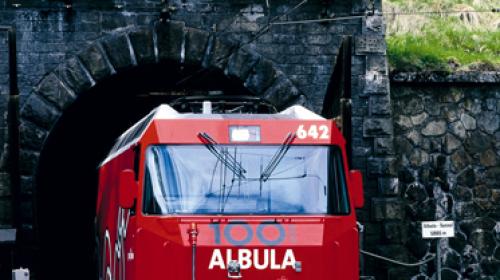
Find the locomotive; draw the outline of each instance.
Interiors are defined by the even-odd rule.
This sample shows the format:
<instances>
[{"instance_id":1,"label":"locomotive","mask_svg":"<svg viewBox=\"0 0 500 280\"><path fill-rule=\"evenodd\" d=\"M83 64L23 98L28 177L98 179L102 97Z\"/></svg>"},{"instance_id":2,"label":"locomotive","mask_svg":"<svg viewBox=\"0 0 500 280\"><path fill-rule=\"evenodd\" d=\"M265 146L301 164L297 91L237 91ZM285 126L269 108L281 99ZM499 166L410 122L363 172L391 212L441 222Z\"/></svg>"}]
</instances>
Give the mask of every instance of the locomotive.
<instances>
[{"instance_id":1,"label":"locomotive","mask_svg":"<svg viewBox=\"0 0 500 280\"><path fill-rule=\"evenodd\" d=\"M96 216L96 231L98 246L99 279L343 279L359 279L359 236L355 210L363 206L362 173L357 170L349 170L345 141L334 120L326 119L303 107L296 105L279 112L262 114L212 113L210 102L203 102L203 113L182 113L168 105L161 105L122 134L100 166Z\"/></svg>"}]
</instances>

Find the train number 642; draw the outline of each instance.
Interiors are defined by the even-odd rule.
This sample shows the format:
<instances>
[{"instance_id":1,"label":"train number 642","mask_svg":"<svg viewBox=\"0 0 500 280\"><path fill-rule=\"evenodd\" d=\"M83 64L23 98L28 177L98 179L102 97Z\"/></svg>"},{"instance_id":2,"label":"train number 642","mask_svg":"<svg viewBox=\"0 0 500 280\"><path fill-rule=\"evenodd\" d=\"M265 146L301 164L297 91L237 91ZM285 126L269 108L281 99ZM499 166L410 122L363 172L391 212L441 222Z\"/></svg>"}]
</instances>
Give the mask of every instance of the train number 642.
<instances>
[{"instance_id":1,"label":"train number 642","mask_svg":"<svg viewBox=\"0 0 500 280\"><path fill-rule=\"evenodd\" d=\"M308 128L303 125L299 125L298 130L297 128L296 134L299 139L305 139L309 137L309 138L316 139L330 139L329 128L327 125L319 125L319 128L318 126L313 124L308 127Z\"/></svg>"}]
</instances>

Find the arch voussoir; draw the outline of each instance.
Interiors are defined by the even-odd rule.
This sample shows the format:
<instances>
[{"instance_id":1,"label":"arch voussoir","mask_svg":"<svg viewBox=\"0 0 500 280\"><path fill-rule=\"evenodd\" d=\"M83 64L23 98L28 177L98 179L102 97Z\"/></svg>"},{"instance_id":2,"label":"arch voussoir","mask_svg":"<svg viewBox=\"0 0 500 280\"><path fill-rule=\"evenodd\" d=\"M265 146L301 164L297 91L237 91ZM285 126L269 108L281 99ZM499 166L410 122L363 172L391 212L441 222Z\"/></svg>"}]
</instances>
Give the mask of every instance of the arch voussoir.
<instances>
[{"instance_id":1,"label":"arch voussoir","mask_svg":"<svg viewBox=\"0 0 500 280\"><path fill-rule=\"evenodd\" d=\"M272 85L263 93L262 97L271 103L276 105L279 108L285 107L287 105L293 102L299 98L300 94L299 90L292 84L290 80L288 80L283 72L277 71L277 77Z\"/></svg>"},{"instance_id":2,"label":"arch voussoir","mask_svg":"<svg viewBox=\"0 0 500 280\"><path fill-rule=\"evenodd\" d=\"M210 36L209 32L194 28L186 27L185 30L186 34L185 35L185 58L184 63L188 65L192 65L199 66L201 65L205 56L209 41Z\"/></svg>"},{"instance_id":3,"label":"arch voussoir","mask_svg":"<svg viewBox=\"0 0 500 280\"><path fill-rule=\"evenodd\" d=\"M133 67L136 63L134 55L132 50L129 44L129 40L126 32L121 33L115 33L110 35L110 37L105 38L102 42L103 47L109 60L113 67L117 72Z\"/></svg>"},{"instance_id":4,"label":"arch voussoir","mask_svg":"<svg viewBox=\"0 0 500 280\"><path fill-rule=\"evenodd\" d=\"M43 147L44 142L49 133L47 129L39 127L38 125L30 121L23 119L20 123L19 129L20 133L24 137L21 137L20 142L21 147L33 150L41 150L41 147Z\"/></svg>"},{"instance_id":5,"label":"arch voussoir","mask_svg":"<svg viewBox=\"0 0 500 280\"><path fill-rule=\"evenodd\" d=\"M262 58L255 65L252 69L247 79L245 80L244 85L253 93L258 96L262 96L266 89L270 87L277 78L277 71L273 64L270 60Z\"/></svg>"},{"instance_id":6,"label":"arch voussoir","mask_svg":"<svg viewBox=\"0 0 500 280\"><path fill-rule=\"evenodd\" d=\"M230 42L225 41L213 34L213 40L211 40L211 45L207 46L210 51L207 55L206 59L204 61L203 66L206 68L214 68L224 70L228 62L229 58L232 54L236 48L236 45Z\"/></svg>"},{"instance_id":7,"label":"arch voussoir","mask_svg":"<svg viewBox=\"0 0 500 280\"><path fill-rule=\"evenodd\" d=\"M86 70L76 55L68 59L63 63L58 66L55 71L57 76L68 88L72 90L73 94L76 93L82 92L89 89L93 84L92 78L86 73Z\"/></svg>"},{"instance_id":8,"label":"arch voussoir","mask_svg":"<svg viewBox=\"0 0 500 280\"><path fill-rule=\"evenodd\" d=\"M134 52L137 64L141 65L144 64L151 64L156 62L156 58L154 48L154 39L153 30L148 28L138 28L140 29L133 30L128 33L129 39L130 37L130 42Z\"/></svg>"},{"instance_id":9,"label":"arch voussoir","mask_svg":"<svg viewBox=\"0 0 500 280\"><path fill-rule=\"evenodd\" d=\"M75 94L66 86L63 83L55 72L50 73L50 74L43 78L41 82L34 88L34 93L44 97L44 99L55 105L59 110L63 110L67 108L75 99Z\"/></svg>"},{"instance_id":10,"label":"arch voussoir","mask_svg":"<svg viewBox=\"0 0 500 280\"><path fill-rule=\"evenodd\" d=\"M32 93L21 109L21 114L20 112L21 119L25 119L29 120L38 125L46 129L50 129L61 114L60 111L47 101L43 100L40 94Z\"/></svg>"},{"instance_id":11,"label":"arch voussoir","mask_svg":"<svg viewBox=\"0 0 500 280\"><path fill-rule=\"evenodd\" d=\"M79 53L78 56L85 68L92 77L95 82L99 81L113 74L114 70L108 62L106 56L102 47L98 42L95 42L86 49Z\"/></svg>"},{"instance_id":12,"label":"arch voussoir","mask_svg":"<svg viewBox=\"0 0 500 280\"><path fill-rule=\"evenodd\" d=\"M243 48L239 50L230 56L227 66L225 70L225 74L230 77L234 77L244 82L249 76L252 69L258 62L262 58L259 55Z\"/></svg>"},{"instance_id":13,"label":"arch voussoir","mask_svg":"<svg viewBox=\"0 0 500 280\"><path fill-rule=\"evenodd\" d=\"M168 62L181 63L183 59L183 48L185 36L185 23L178 21L169 21L164 23L158 24L156 26L157 42L158 56L160 62Z\"/></svg>"},{"instance_id":14,"label":"arch voussoir","mask_svg":"<svg viewBox=\"0 0 500 280\"><path fill-rule=\"evenodd\" d=\"M286 105L282 106L282 108L286 108L293 105L300 105L305 107L309 107L311 106L310 102L304 94L300 94L295 98L289 101Z\"/></svg>"}]
</instances>

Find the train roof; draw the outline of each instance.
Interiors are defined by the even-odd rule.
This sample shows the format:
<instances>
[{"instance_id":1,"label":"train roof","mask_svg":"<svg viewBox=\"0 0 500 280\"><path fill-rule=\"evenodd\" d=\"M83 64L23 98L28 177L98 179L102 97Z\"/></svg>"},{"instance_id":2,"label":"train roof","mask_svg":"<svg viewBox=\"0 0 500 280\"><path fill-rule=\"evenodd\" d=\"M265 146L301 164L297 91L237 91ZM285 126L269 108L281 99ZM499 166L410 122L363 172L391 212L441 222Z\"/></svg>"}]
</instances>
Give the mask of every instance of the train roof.
<instances>
[{"instance_id":1,"label":"train roof","mask_svg":"<svg viewBox=\"0 0 500 280\"><path fill-rule=\"evenodd\" d=\"M154 114L153 119L281 119L304 120L326 120L323 117L301 106L297 105L292 106L283 111L273 114L244 114L226 113L222 114L218 113L205 114L197 113L180 113L168 105L160 105L151 112Z\"/></svg>"},{"instance_id":2,"label":"train roof","mask_svg":"<svg viewBox=\"0 0 500 280\"><path fill-rule=\"evenodd\" d=\"M217 113L211 114L189 113L181 113L172 108L171 106L164 104L157 107L127 130L116 140L115 144L101 164L100 167L112 159L140 141L144 133L153 120L197 119L210 120L239 119L277 120L326 120L325 118L299 105L295 105L275 114L232 114L234 113L224 114Z\"/></svg>"}]
</instances>

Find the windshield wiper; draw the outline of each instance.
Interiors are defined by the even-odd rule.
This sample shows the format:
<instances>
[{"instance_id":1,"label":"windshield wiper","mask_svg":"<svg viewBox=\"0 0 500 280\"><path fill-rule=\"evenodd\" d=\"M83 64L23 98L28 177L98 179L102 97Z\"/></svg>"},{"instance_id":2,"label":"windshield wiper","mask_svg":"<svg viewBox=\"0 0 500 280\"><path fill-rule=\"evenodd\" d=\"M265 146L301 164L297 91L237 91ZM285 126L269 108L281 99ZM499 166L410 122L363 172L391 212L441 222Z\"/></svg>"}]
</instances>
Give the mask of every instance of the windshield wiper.
<instances>
[{"instance_id":1,"label":"windshield wiper","mask_svg":"<svg viewBox=\"0 0 500 280\"><path fill-rule=\"evenodd\" d=\"M221 162L237 176L244 179L246 175L244 175L247 171L237 161L230 153L225 150L220 148L218 143L206 133L202 132L197 135L203 140L202 142L209 151Z\"/></svg>"},{"instance_id":2,"label":"windshield wiper","mask_svg":"<svg viewBox=\"0 0 500 280\"><path fill-rule=\"evenodd\" d=\"M264 182L268 180L285 155L289 149L291 144L295 139L297 134L289 132L284 141L281 145L268 164L262 173L261 172L260 180Z\"/></svg>"}]
</instances>

